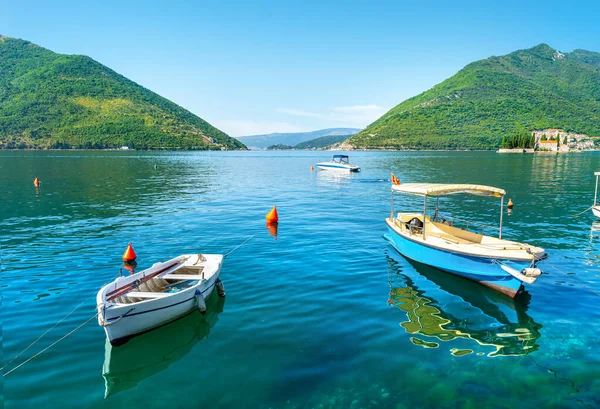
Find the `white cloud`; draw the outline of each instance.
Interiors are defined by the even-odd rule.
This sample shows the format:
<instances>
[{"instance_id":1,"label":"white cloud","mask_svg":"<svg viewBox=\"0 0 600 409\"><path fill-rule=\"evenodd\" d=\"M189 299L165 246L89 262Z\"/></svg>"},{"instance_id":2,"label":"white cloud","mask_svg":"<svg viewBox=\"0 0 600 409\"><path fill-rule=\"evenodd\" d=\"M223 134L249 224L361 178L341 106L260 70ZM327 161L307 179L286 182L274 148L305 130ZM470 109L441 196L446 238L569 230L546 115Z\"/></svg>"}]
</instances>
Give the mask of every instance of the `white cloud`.
<instances>
[{"instance_id":1,"label":"white cloud","mask_svg":"<svg viewBox=\"0 0 600 409\"><path fill-rule=\"evenodd\" d=\"M322 113L305 111L296 109L284 108L277 109L277 112L295 116L318 118L328 121L349 126L356 126L362 128L376 120L384 114L388 109L377 105L357 105L355 106L345 106L329 108L327 112Z\"/></svg>"},{"instance_id":2,"label":"white cloud","mask_svg":"<svg viewBox=\"0 0 600 409\"><path fill-rule=\"evenodd\" d=\"M262 134L277 133L283 133L304 132L313 129L302 128L287 122L267 121L243 120L222 120L220 121L213 121L213 125L227 133L228 135L236 137Z\"/></svg>"}]
</instances>

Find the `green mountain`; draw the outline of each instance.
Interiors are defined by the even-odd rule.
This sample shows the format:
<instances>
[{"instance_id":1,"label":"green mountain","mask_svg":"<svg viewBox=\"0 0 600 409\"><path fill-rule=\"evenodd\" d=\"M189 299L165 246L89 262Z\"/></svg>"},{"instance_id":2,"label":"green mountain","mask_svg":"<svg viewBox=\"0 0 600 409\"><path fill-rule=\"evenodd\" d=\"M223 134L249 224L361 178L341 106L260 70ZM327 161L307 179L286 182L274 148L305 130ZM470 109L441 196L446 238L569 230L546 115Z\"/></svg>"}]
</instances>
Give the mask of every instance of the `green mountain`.
<instances>
[{"instance_id":1,"label":"green mountain","mask_svg":"<svg viewBox=\"0 0 600 409\"><path fill-rule=\"evenodd\" d=\"M600 54L582 50L576 50L570 53L561 53L542 43L531 49L517 51L505 56L493 57L469 64L455 75L425 92L402 102L348 141L351 145L359 148L426 149L494 149L499 147L503 136L511 136L538 129L557 128L593 136L600 136Z\"/></svg>"},{"instance_id":2,"label":"green mountain","mask_svg":"<svg viewBox=\"0 0 600 409\"><path fill-rule=\"evenodd\" d=\"M352 128L330 128L310 132L288 133L276 133L260 135L242 136L237 138L245 144L250 147L263 149L273 145L283 145L294 146L300 143L318 138L324 136L348 135L352 135L361 130L360 129Z\"/></svg>"},{"instance_id":3,"label":"green mountain","mask_svg":"<svg viewBox=\"0 0 600 409\"><path fill-rule=\"evenodd\" d=\"M297 144L294 148L297 149L312 149L325 148L338 143L342 142L351 137L351 135L327 135Z\"/></svg>"},{"instance_id":4,"label":"green mountain","mask_svg":"<svg viewBox=\"0 0 600 409\"><path fill-rule=\"evenodd\" d=\"M123 146L140 149L245 149L244 145L185 109L141 86L86 56L58 54L26 41L0 36L0 148L111 148Z\"/></svg>"}]
</instances>

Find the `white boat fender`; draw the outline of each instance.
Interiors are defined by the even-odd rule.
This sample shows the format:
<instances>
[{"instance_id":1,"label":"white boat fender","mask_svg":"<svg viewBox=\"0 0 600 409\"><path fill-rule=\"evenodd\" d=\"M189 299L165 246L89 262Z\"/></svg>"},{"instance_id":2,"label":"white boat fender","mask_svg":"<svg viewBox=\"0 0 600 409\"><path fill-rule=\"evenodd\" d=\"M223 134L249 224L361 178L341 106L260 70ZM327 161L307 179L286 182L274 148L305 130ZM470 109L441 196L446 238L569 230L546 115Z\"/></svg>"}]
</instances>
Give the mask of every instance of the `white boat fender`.
<instances>
[{"instance_id":1,"label":"white boat fender","mask_svg":"<svg viewBox=\"0 0 600 409\"><path fill-rule=\"evenodd\" d=\"M196 290L195 293L196 305L202 315L206 315L206 304L203 296L200 290Z\"/></svg>"},{"instance_id":2,"label":"white boat fender","mask_svg":"<svg viewBox=\"0 0 600 409\"><path fill-rule=\"evenodd\" d=\"M528 277L539 277L542 273L540 269L538 268L526 268L521 271Z\"/></svg>"},{"instance_id":3,"label":"white boat fender","mask_svg":"<svg viewBox=\"0 0 600 409\"><path fill-rule=\"evenodd\" d=\"M215 286L217 290L219 298L220 297L225 297L226 293L225 294L224 286L221 280L217 278Z\"/></svg>"},{"instance_id":4,"label":"white boat fender","mask_svg":"<svg viewBox=\"0 0 600 409\"><path fill-rule=\"evenodd\" d=\"M501 264L500 263L500 267L505 271L514 277L521 281L529 284L533 284L537 279L537 276L528 276L511 267ZM524 269L523 271L524 271L528 269ZM540 269L536 269L534 270L538 270Z\"/></svg>"}]
</instances>

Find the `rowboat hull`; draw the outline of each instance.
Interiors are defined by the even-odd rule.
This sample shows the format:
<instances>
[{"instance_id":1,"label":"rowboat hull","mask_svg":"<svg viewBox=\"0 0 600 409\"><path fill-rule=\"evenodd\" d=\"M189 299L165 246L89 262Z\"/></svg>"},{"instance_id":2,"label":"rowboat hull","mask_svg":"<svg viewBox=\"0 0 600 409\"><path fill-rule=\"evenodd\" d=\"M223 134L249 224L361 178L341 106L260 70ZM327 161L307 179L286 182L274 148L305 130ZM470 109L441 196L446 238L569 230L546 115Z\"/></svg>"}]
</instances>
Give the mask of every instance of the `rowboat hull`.
<instances>
[{"instance_id":1,"label":"rowboat hull","mask_svg":"<svg viewBox=\"0 0 600 409\"><path fill-rule=\"evenodd\" d=\"M600 218L600 206L596 206L592 207L592 209L593 214L597 217Z\"/></svg>"},{"instance_id":2,"label":"rowboat hull","mask_svg":"<svg viewBox=\"0 0 600 409\"><path fill-rule=\"evenodd\" d=\"M475 281L513 298L522 290L523 286L522 282L506 272L500 266L493 258L470 256L451 252L432 247L398 233L388 224L388 233L385 237L398 252L409 259L434 267L443 271ZM531 266L531 261L513 260L502 259L502 264L519 271Z\"/></svg>"},{"instance_id":3,"label":"rowboat hull","mask_svg":"<svg viewBox=\"0 0 600 409\"><path fill-rule=\"evenodd\" d=\"M198 308L197 294L200 293L204 299L208 298L212 292L220 275L222 255L210 255L217 257L218 263L213 265L213 268L204 280L188 280L189 285L183 290L161 298L155 298L129 304L124 304L110 300L109 294L135 280L139 280L164 266L172 265L171 269L176 272L179 265L171 263L178 260L174 259L167 262L158 264L152 268L125 278L118 279L102 288L99 292L97 298L99 324L104 328L107 338L113 346L122 345L131 338L173 321L193 311ZM182 267L185 263L185 258L179 261Z\"/></svg>"}]
</instances>

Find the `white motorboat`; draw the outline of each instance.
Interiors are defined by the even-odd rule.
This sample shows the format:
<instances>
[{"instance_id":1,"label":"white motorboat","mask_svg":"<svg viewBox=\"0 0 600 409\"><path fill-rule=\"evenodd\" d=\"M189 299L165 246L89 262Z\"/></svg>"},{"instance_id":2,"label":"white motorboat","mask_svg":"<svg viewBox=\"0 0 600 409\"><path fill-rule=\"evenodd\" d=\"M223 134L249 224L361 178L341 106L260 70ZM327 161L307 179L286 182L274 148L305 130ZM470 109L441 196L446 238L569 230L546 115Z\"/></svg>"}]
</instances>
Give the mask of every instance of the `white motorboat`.
<instances>
[{"instance_id":1,"label":"white motorboat","mask_svg":"<svg viewBox=\"0 0 600 409\"><path fill-rule=\"evenodd\" d=\"M190 254L179 256L165 262L155 264L150 268L129 276L118 278L101 288L97 296L98 322L105 330L108 339L112 345L121 345L132 337L172 321L198 308L204 314L206 310L205 300L216 286L220 296L225 296L223 285L219 279L223 258L220 254Z\"/></svg>"},{"instance_id":2,"label":"white motorboat","mask_svg":"<svg viewBox=\"0 0 600 409\"><path fill-rule=\"evenodd\" d=\"M598 184L598 179L600 175L600 172L595 172L596 180L596 185L595 192L594 203L592 207L592 211L595 216L600 218L600 203L597 202Z\"/></svg>"},{"instance_id":3,"label":"white motorboat","mask_svg":"<svg viewBox=\"0 0 600 409\"><path fill-rule=\"evenodd\" d=\"M317 163L316 166L321 170L335 170L342 171L359 172L361 167L349 163L349 157L346 155L334 155L331 161Z\"/></svg>"}]
</instances>

